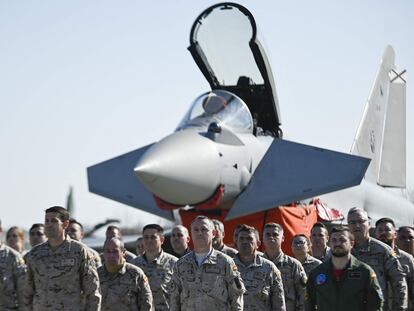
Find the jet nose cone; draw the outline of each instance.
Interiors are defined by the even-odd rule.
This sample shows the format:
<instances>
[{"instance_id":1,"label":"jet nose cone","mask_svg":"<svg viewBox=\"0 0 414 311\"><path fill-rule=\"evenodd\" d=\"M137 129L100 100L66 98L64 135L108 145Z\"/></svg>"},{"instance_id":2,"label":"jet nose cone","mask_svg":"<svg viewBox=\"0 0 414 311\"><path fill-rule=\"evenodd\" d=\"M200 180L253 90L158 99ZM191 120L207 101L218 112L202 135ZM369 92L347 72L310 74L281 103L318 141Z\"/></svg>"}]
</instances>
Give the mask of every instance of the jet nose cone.
<instances>
[{"instance_id":1,"label":"jet nose cone","mask_svg":"<svg viewBox=\"0 0 414 311\"><path fill-rule=\"evenodd\" d=\"M136 175L149 190L164 201L177 205L192 205L205 201L212 195L219 185L220 181L220 160L219 153L214 142L200 135L196 131L190 130L184 130L184 131L173 133L151 147L141 158L134 169Z\"/></svg>"},{"instance_id":2,"label":"jet nose cone","mask_svg":"<svg viewBox=\"0 0 414 311\"><path fill-rule=\"evenodd\" d=\"M154 182L158 175L157 171L157 167L156 163L152 163L152 161L146 161L145 163L141 164L136 164L138 165L134 168L134 172L139 179L145 184L150 184ZM141 163L142 161L138 162Z\"/></svg>"}]
</instances>

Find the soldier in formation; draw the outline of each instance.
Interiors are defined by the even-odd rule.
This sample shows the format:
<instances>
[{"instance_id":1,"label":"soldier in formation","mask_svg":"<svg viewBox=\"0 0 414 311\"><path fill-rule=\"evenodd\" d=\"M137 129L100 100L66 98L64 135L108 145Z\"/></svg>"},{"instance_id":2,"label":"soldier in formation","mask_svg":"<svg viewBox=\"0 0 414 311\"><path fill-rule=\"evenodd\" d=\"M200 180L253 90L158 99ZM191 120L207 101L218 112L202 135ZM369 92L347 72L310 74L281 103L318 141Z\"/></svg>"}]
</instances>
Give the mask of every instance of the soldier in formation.
<instances>
[{"instance_id":1,"label":"soldier in formation","mask_svg":"<svg viewBox=\"0 0 414 311\"><path fill-rule=\"evenodd\" d=\"M204 216L199 216L191 223L191 235L194 246L194 250L187 254L176 262L170 288L171 296L171 300L170 310L195 310L200 311L243 310L243 295L245 289L236 265L230 257L212 247L212 243L215 231L213 222L208 218Z\"/></svg>"},{"instance_id":2,"label":"soldier in formation","mask_svg":"<svg viewBox=\"0 0 414 311\"><path fill-rule=\"evenodd\" d=\"M239 229L237 242L238 252L233 259L240 273L246 289L243 298L245 311L252 310L258 310L262 311L269 310L275 310L284 311L286 310L282 280L280 272L272 262L264 258L257 253L257 250L260 245L259 235L258 231L254 228L243 224Z\"/></svg>"},{"instance_id":3,"label":"soldier in formation","mask_svg":"<svg viewBox=\"0 0 414 311\"><path fill-rule=\"evenodd\" d=\"M141 268L126 262L124 256L125 248L123 242L118 238L112 238L104 243L104 265L98 268L100 282L102 295L102 311L109 311L113 310L122 311L149 311L153 309L153 299L148 279Z\"/></svg>"},{"instance_id":4,"label":"soldier in formation","mask_svg":"<svg viewBox=\"0 0 414 311\"><path fill-rule=\"evenodd\" d=\"M30 306L32 310L46 311L49 310L79 310L83 307L82 300L84 296L86 301L85 310L100 310L101 303L100 284L94 261L86 247L81 243L73 240L66 234L66 230L69 224L69 213L63 207L55 206L45 210L45 232L49 240L34 247L26 256L27 270L26 283L24 289L24 295L25 305Z\"/></svg>"},{"instance_id":5,"label":"soldier in formation","mask_svg":"<svg viewBox=\"0 0 414 311\"><path fill-rule=\"evenodd\" d=\"M172 276L174 263L178 260L176 257L167 253L162 250L162 245L164 241L163 228L157 224L148 224L143 229L144 246L145 252L143 255L136 257L132 263L142 269L148 278L154 301L155 310L170 310L170 294L169 289Z\"/></svg>"},{"instance_id":6,"label":"soldier in formation","mask_svg":"<svg viewBox=\"0 0 414 311\"><path fill-rule=\"evenodd\" d=\"M284 290L286 309L288 311L299 311L304 309L305 288L307 280L306 274L301 264L298 260L283 253L281 247L284 240L283 228L278 223L268 223L264 225L263 236L263 240L265 247L264 259L265 258L272 261L281 272Z\"/></svg>"}]
</instances>

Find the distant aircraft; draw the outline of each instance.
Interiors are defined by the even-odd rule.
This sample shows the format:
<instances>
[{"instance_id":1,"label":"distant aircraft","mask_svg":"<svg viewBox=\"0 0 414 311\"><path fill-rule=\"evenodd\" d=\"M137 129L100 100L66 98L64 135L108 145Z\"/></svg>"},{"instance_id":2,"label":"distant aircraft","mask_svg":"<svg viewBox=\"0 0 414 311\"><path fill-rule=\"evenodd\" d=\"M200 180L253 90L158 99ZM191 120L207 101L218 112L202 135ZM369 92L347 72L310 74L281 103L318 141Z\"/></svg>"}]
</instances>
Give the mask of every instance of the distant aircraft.
<instances>
[{"instance_id":1,"label":"distant aircraft","mask_svg":"<svg viewBox=\"0 0 414 311\"><path fill-rule=\"evenodd\" d=\"M372 217L391 216L399 223L412 224L414 219L414 205L401 197L382 188L386 187L405 188L405 79L394 67L394 53L391 47L386 48L381 66L350 154L346 154L284 140L282 134L279 107L273 75L264 50L256 35L256 23L251 13L241 5L230 3L223 3L212 6L200 14L191 28L189 50L212 90L198 97L173 133L159 141L88 168L89 191L168 219L174 219L173 210L186 206L198 210L226 210L226 221L273 209L278 206L334 192L319 198L324 202L343 213L353 206L365 207ZM353 187L360 184L364 177L361 187ZM351 187L347 190L333 192Z\"/></svg>"}]
</instances>

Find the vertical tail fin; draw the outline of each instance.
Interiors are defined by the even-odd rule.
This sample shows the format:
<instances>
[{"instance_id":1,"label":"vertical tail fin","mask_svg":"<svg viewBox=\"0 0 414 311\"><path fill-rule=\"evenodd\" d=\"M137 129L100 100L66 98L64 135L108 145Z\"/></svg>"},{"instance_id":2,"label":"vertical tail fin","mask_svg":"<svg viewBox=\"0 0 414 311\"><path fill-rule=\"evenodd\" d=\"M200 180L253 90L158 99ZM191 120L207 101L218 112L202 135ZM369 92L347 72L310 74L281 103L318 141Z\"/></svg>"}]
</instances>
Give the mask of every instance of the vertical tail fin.
<instances>
[{"instance_id":1,"label":"vertical tail fin","mask_svg":"<svg viewBox=\"0 0 414 311\"><path fill-rule=\"evenodd\" d=\"M406 82L403 76L405 70L400 73L396 70L394 63L395 55L392 46L387 46L383 54L382 61L366 105L362 119L352 146L351 153L355 155L371 158L371 163L365 175L365 179L371 182L376 183L382 186L405 188L406 184Z\"/></svg>"}]
</instances>

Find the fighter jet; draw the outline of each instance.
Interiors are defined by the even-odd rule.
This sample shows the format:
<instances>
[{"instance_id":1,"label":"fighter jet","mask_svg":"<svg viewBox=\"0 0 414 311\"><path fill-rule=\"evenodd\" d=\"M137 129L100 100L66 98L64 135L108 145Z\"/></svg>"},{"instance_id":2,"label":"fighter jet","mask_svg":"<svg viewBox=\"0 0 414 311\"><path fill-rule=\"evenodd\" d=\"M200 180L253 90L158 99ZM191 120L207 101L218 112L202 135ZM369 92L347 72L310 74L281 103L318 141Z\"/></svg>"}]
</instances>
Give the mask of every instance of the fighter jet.
<instances>
[{"instance_id":1,"label":"fighter jet","mask_svg":"<svg viewBox=\"0 0 414 311\"><path fill-rule=\"evenodd\" d=\"M383 123L377 125L371 107L367 109L362 124L372 123L361 127L351 155L297 143L283 139L280 113L275 84L268 59L258 38L256 25L253 15L243 6L232 3L221 3L208 8L198 16L191 29L189 50L199 68L210 85L211 90L197 97L173 133L157 142L95 165L88 168L89 191L168 219L174 219L172 211L184 207L200 210L228 210L227 220L271 209L276 206L318 196L360 184L372 158L375 169L368 170L366 180L372 181L383 156L371 157L380 154L378 150L383 148L381 130L384 126L385 112L381 111ZM389 97L393 95L390 85L397 82L388 79L389 72L394 71L392 48L387 48L380 75L375 85L380 84L381 98L372 100L376 109L384 109ZM393 161L393 155L389 155L386 162ZM366 130L371 134L366 138ZM399 133L392 132L391 137ZM334 205L340 209L343 205Z\"/></svg>"}]
</instances>

